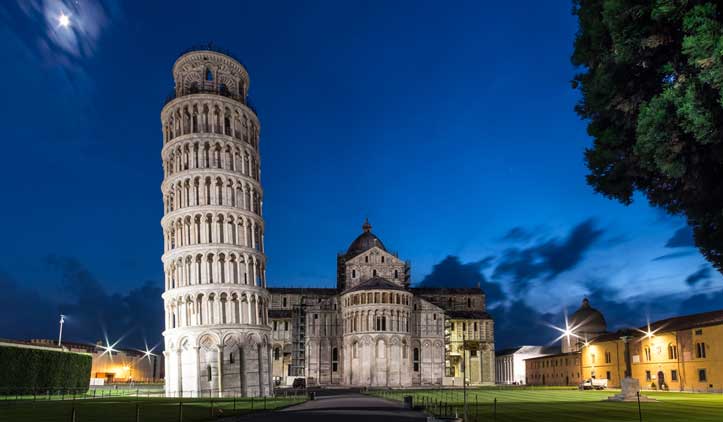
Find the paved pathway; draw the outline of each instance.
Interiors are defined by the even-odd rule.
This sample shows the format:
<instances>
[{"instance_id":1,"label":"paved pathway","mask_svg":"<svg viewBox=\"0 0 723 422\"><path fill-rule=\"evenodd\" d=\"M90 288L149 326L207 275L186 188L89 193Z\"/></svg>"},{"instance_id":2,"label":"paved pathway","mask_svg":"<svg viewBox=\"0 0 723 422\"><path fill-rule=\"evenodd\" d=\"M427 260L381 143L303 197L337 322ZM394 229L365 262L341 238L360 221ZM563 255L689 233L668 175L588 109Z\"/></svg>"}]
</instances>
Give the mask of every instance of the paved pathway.
<instances>
[{"instance_id":1,"label":"paved pathway","mask_svg":"<svg viewBox=\"0 0 723 422\"><path fill-rule=\"evenodd\" d=\"M335 422L355 422L359 421L370 422L399 421L409 422L416 421L426 421L426 417L422 412L403 409L402 402L394 402L349 391L325 391L321 396L317 396L316 400L310 401L275 412L246 416L239 420L246 420L270 422L295 420L296 421Z\"/></svg>"}]
</instances>

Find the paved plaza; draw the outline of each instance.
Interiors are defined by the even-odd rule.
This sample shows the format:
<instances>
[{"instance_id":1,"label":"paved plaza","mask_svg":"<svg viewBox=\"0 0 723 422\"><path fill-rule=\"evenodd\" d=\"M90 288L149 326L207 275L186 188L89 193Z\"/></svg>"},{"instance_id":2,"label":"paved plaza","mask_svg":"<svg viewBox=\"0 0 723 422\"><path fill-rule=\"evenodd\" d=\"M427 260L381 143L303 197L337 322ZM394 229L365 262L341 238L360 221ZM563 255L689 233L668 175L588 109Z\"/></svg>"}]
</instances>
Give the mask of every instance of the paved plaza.
<instances>
[{"instance_id":1,"label":"paved plaza","mask_svg":"<svg viewBox=\"0 0 723 422\"><path fill-rule=\"evenodd\" d=\"M359 393L347 390L326 390L320 392L316 399L272 413L249 415L236 419L245 421L249 420L269 422L294 420L299 421L313 421L317 422L334 421L352 422L361 421L369 422L398 421L426 421L426 416L421 412L404 409L402 403L374 397L366 396Z\"/></svg>"}]
</instances>

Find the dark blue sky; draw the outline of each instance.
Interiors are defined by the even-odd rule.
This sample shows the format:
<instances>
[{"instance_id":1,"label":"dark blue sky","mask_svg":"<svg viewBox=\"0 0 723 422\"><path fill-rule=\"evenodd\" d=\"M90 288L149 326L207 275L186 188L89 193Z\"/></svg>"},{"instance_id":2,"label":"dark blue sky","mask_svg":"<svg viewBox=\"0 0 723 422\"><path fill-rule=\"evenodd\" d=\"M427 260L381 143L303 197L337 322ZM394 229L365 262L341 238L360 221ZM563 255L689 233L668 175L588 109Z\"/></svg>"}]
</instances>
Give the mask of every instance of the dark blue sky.
<instances>
[{"instance_id":1,"label":"dark blue sky","mask_svg":"<svg viewBox=\"0 0 723 422\"><path fill-rule=\"evenodd\" d=\"M145 319L157 325L162 281L160 110L173 85L171 67L181 50L210 41L233 52L246 65L251 77L251 95L262 123L261 146L269 285L334 285L336 255L358 234L365 215L389 249L412 261L413 283L465 285L483 282L494 306L501 345L544 340L552 334L535 332L515 314L522 308L531 320L556 319L565 307L576 307L586 293L612 324L637 323L646 318L723 306L721 279L690 244L690 235L682 219L668 217L646 205L643 197L628 208L595 194L586 183L582 152L590 142L573 108L578 96L568 84L575 71L569 62L576 25L569 2L458 2L443 5L438 2L223 2L207 7L198 2L81 2L73 7L57 1L19 1L0 4L0 46L4 52L0 120L3 130L0 199L4 241L0 243L0 286L6 290L4 309L34 314L27 324L0 324L0 337L54 335L58 308L77 315L75 332L69 323L68 335L92 340L98 325L105 325L111 337L127 334L135 342ZM59 28L55 19L62 9L71 17L71 28ZM147 324L142 335L155 340L159 334ZM125 307L111 314L107 308L121 301Z\"/></svg>"}]
</instances>

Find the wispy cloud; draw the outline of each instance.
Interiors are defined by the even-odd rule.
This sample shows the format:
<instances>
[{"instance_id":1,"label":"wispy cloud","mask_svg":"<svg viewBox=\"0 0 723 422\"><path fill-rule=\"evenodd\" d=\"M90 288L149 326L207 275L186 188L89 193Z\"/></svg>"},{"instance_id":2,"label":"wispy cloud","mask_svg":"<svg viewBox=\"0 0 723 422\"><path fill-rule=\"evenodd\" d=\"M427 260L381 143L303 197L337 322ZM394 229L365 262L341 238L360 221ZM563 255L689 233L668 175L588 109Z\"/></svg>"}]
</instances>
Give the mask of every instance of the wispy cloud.
<instances>
[{"instance_id":1,"label":"wispy cloud","mask_svg":"<svg viewBox=\"0 0 723 422\"><path fill-rule=\"evenodd\" d=\"M688 276L685 281L687 285L694 287L701 283L703 283L710 280L711 274L711 267L707 264L702 264L698 270Z\"/></svg>"},{"instance_id":2,"label":"wispy cloud","mask_svg":"<svg viewBox=\"0 0 723 422\"><path fill-rule=\"evenodd\" d=\"M671 238L669 238L664 247L671 248L694 247L695 245L693 235L693 230L687 225L682 227L675 231Z\"/></svg>"}]
</instances>

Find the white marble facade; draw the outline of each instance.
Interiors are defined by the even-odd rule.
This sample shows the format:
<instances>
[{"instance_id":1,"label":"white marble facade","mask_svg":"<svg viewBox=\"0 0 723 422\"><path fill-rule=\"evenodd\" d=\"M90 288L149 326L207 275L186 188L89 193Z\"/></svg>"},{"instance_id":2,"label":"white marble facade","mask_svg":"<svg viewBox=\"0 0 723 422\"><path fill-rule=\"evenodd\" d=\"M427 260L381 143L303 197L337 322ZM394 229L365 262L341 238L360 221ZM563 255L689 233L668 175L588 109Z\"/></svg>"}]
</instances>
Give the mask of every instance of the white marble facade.
<instances>
[{"instance_id":1,"label":"white marble facade","mask_svg":"<svg viewBox=\"0 0 723 422\"><path fill-rule=\"evenodd\" d=\"M433 288L413 288L409 286L409 264L387 250L379 238L371 232L371 225L365 221L362 234L353 241L345 253L338 255L337 288L319 289L291 288L271 288L270 318L273 322L274 380L281 385L288 385L297 377L305 377L308 384L383 387L406 387L418 385L445 385L451 379L444 374L450 365L449 342L448 322L452 319L470 321L469 327L478 327L480 333L469 333L470 338L476 339L467 346L486 353L479 354L490 361L484 364L489 370L476 379L476 384L494 384L494 343L491 317L485 312L484 293L478 288L455 289Z\"/></svg>"},{"instance_id":2,"label":"white marble facade","mask_svg":"<svg viewBox=\"0 0 723 422\"><path fill-rule=\"evenodd\" d=\"M260 181L259 120L247 100L249 77L244 67L229 55L207 50L197 50L181 55L173 66L175 90L161 112L163 135L162 157L164 177L161 187L164 207L163 219L165 290L163 296L165 312L165 389L168 396L263 396L272 394L270 329L268 315L269 294L265 287L264 222L262 215L263 193Z\"/></svg>"}]
</instances>

